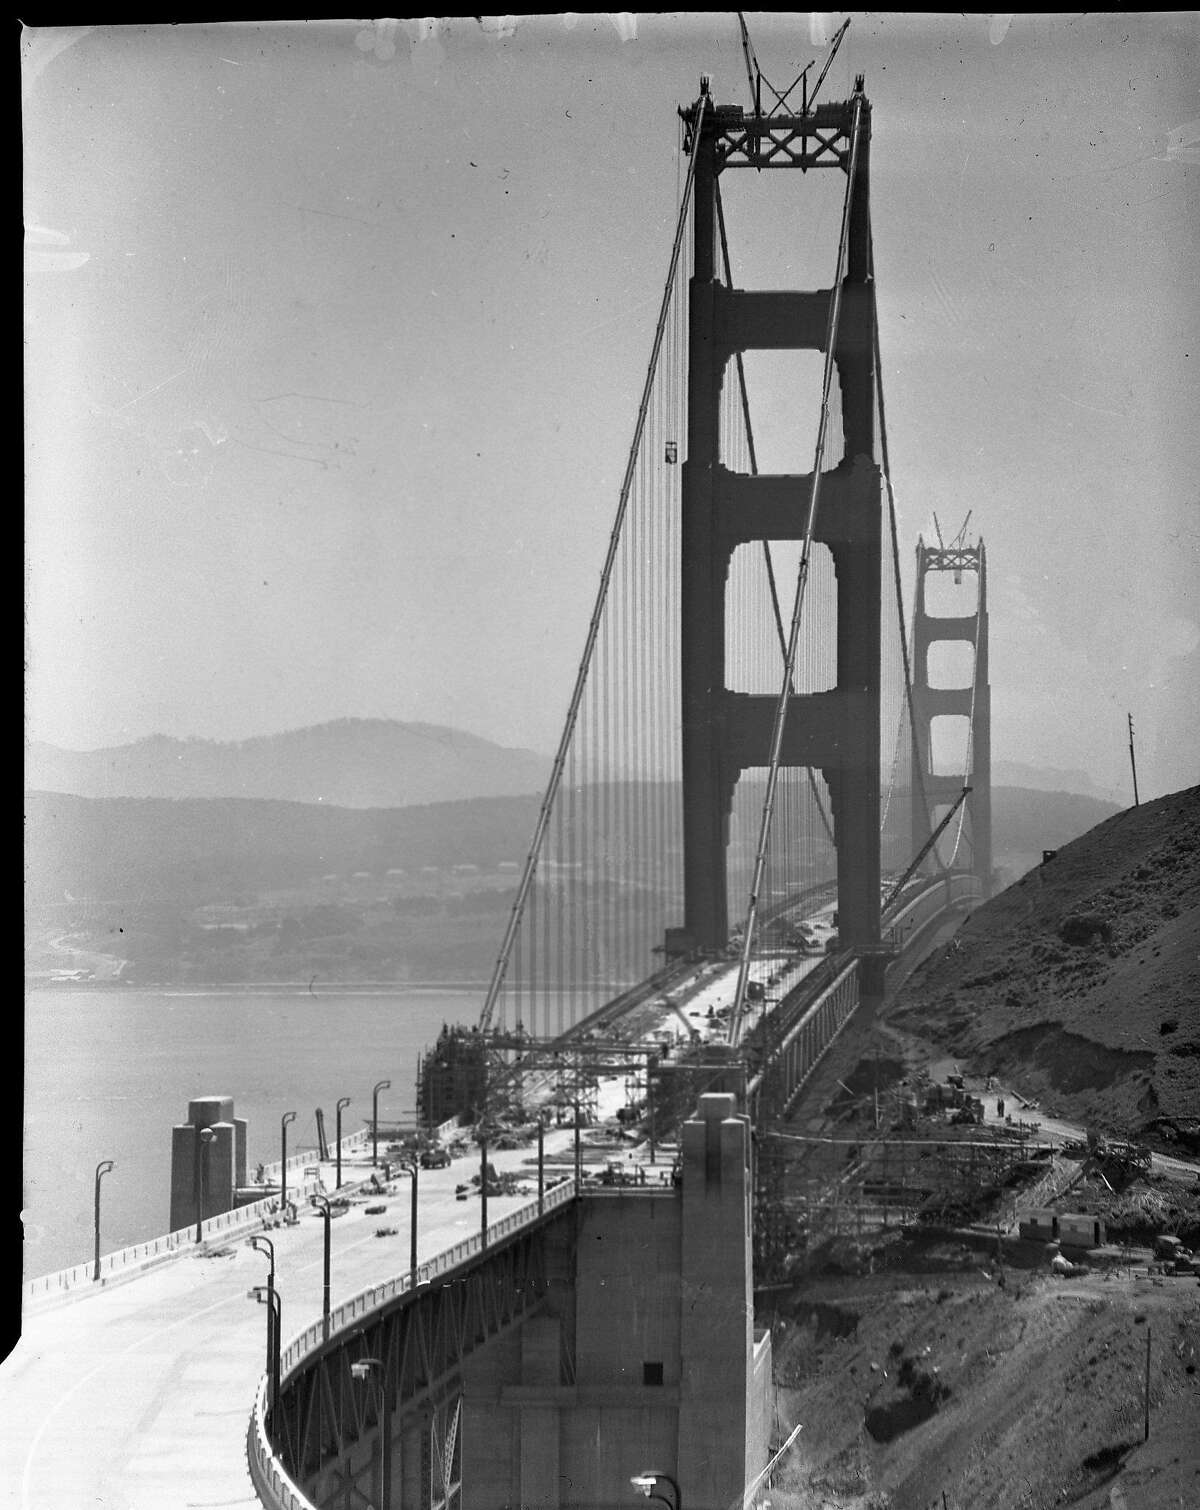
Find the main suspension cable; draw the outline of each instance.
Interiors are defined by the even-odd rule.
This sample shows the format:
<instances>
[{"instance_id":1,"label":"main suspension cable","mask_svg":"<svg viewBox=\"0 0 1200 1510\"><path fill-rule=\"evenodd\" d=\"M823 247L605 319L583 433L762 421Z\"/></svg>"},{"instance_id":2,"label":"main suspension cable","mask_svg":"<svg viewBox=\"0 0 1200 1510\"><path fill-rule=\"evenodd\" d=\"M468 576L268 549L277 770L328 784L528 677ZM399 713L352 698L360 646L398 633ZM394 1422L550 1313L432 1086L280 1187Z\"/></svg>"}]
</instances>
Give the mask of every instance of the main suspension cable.
<instances>
[{"instance_id":1,"label":"main suspension cable","mask_svg":"<svg viewBox=\"0 0 1200 1510\"><path fill-rule=\"evenodd\" d=\"M739 1039L759 904L759 895L769 841L796 652L808 578L813 534L817 517L835 357L840 322L841 300L849 236L850 215L857 167L862 106L862 96L856 94L851 128L847 181L834 283L831 295L827 325L821 408L811 481L808 513L799 564L782 683L776 707L765 796L751 890L744 929L736 990L727 1041L735 1047Z\"/></svg>"}]
</instances>

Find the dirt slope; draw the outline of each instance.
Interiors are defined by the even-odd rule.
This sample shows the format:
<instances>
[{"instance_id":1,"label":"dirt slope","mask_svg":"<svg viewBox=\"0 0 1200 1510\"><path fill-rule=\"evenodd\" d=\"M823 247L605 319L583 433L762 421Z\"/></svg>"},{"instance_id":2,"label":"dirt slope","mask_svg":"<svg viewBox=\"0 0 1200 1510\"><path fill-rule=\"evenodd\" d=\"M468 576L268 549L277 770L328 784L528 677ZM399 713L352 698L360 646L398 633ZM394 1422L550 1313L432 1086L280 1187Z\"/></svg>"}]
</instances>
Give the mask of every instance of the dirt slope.
<instances>
[{"instance_id":1,"label":"dirt slope","mask_svg":"<svg viewBox=\"0 0 1200 1510\"><path fill-rule=\"evenodd\" d=\"M1064 1280L1050 1274L1043 1245L1008 1238L1000 1267L994 1229L986 1224L954 1234L918 1227L858 1238L852 1265L831 1254L788 1288L771 1287L760 1295L760 1318L774 1333L778 1439L805 1423L770 1489L773 1510L1190 1510L1200 1505L1200 1292L1195 1279L1149 1274L1146 1249L1088 1255L1090 1272ZM963 1069L990 1074L1074 1124L1139 1134L1176 1153L1200 1155L1200 793L1197 787L1104 821L980 910L918 970L879 1017L854 1024L825 1055L794 1125L812 1134L858 1128L855 1096L955 1057ZM1126 1203L1194 1222L1197 1179L1179 1164L1129 1186ZM1142 1440L1147 1333L1150 1333L1150 1440ZM1064 1209L1092 1210L1092 1186L1085 1179ZM1148 1231L1173 1230L1157 1217Z\"/></svg>"},{"instance_id":2,"label":"dirt slope","mask_svg":"<svg viewBox=\"0 0 1200 1510\"><path fill-rule=\"evenodd\" d=\"M1199 786L1116 815L1070 844L972 915L950 945L938 951L912 976L887 1014L888 1020L929 1040L984 1072L992 1072L1069 1119L1192 1146L1200 1129L1200 791Z\"/></svg>"},{"instance_id":3,"label":"dirt slope","mask_svg":"<svg viewBox=\"0 0 1200 1510\"><path fill-rule=\"evenodd\" d=\"M779 1416L805 1425L772 1489L774 1510L1044 1510L1061 1505L1152 1510L1200 1505L1200 1392L1200 1291L1191 1283L1122 1275L1068 1280L1007 1268L1002 1288L992 1259L944 1244L924 1255L929 1272L811 1282L783 1311L775 1329ZM1150 1442L1142 1441L1147 1328L1150 1332Z\"/></svg>"}]
</instances>

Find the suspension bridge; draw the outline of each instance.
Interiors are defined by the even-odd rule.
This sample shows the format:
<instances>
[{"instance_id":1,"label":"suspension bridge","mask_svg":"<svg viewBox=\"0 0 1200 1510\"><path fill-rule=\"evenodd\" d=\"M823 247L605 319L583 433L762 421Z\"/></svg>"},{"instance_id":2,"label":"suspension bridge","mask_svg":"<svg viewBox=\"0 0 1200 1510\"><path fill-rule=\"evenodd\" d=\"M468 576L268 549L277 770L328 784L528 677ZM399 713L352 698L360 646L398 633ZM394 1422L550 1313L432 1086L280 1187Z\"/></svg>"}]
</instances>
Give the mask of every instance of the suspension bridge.
<instances>
[{"instance_id":1,"label":"suspension bridge","mask_svg":"<svg viewBox=\"0 0 1200 1510\"><path fill-rule=\"evenodd\" d=\"M784 92L765 81L743 28L752 107L717 104L707 83L679 115L679 197L662 296L607 547L553 767L478 1023L434 1046L421 1069L422 1115L431 1126L450 1112L475 1117L490 1135L501 1100L595 1082L604 1074L638 1078L651 1139L671 1137L677 1153L668 1178L604 1189L581 1181L577 1127L544 1138L575 1149L574 1168L553 1184L539 1165L538 1196L488 1226L485 1148L478 1235L360 1292L281 1349L279 1331L251 1413L245 1453L257 1498L274 1510L623 1505L634 1489L688 1510L755 1504L771 1452L770 1337L754 1330L755 1127L788 1114L827 1048L860 1006L882 1000L890 967L988 892L991 869L986 559L981 539L917 544L910 614L889 453L875 263L870 216L871 108L860 77L849 100L825 102L807 70ZM752 208L762 173L791 172L799 216L819 180L840 186L837 231L803 288L742 287L735 203ZM794 471L765 468L771 426L805 446ZM760 380L763 353L785 356L806 379L775 393ZM722 1005L698 1032L694 1002L720 996ZM946 582L955 589L953 612L938 612Z\"/></svg>"},{"instance_id":2,"label":"suspension bridge","mask_svg":"<svg viewBox=\"0 0 1200 1510\"><path fill-rule=\"evenodd\" d=\"M671 1468L648 1479L697 1506L750 1504L769 1453L768 1340L753 1331L753 1126L789 1112L828 1046L861 1004L882 999L890 964L988 892L991 868L985 547L961 529L951 544L918 542L911 618L906 618L895 490L890 466L870 208L871 109L860 78L850 100L823 103L806 72L784 93L766 84L742 29L754 108L716 104L707 83L680 115L681 185L662 298L605 558L553 767L478 1024L445 1035L421 1066L417 1098L427 1126L458 1115L493 1136L502 1110L540 1099L578 1102L605 1075L624 1078L650 1137L679 1132L673 1188L607 1190L572 1183L569 1208L538 1209L518 1240L480 1253L459 1287L435 1287L387 1307L353 1341L310 1343L270 1405L259 1395L257 1481L270 1505L620 1504L628 1495L630 1452ZM737 273L737 227L721 189L732 175L794 170L798 195L825 173L842 183L838 236L808 289L743 288ZM805 353L820 383L774 395L751 386L752 355ZM764 470L760 410L811 439L807 470ZM686 1005L724 993L718 1033L690 1031ZM354 1390L355 1361L368 1354L381 1382L372 1398ZM809 917L822 907L837 922L816 959ZM312 1498L290 1500L279 1486L296 1483ZM955 611L937 612L948 580Z\"/></svg>"}]
</instances>

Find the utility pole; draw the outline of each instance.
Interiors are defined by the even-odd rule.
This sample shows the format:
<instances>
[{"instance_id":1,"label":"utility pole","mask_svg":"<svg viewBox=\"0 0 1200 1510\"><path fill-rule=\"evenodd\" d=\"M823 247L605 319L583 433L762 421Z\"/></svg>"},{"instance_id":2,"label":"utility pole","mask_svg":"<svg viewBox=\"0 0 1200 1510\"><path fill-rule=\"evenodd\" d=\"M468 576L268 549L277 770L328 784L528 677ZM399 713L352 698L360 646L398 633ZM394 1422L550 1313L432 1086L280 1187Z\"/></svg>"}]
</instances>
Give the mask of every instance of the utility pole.
<instances>
[{"instance_id":1,"label":"utility pole","mask_svg":"<svg viewBox=\"0 0 1200 1510\"><path fill-rule=\"evenodd\" d=\"M1134 739L1134 733L1131 713L1127 714L1129 737L1129 750L1133 782L1135 808L1139 806Z\"/></svg>"}]
</instances>

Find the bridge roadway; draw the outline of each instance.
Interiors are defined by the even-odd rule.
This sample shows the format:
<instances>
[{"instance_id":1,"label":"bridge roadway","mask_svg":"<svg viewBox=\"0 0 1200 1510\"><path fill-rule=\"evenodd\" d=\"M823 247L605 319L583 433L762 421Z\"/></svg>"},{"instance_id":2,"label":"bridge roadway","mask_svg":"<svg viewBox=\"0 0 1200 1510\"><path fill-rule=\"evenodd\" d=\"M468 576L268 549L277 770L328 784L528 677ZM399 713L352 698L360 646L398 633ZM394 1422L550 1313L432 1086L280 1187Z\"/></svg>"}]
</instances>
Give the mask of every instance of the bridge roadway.
<instances>
[{"instance_id":1,"label":"bridge roadway","mask_svg":"<svg viewBox=\"0 0 1200 1510\"><path fill-rule=\"evenodd\" d=\"M0 1368L0 1505L20 1510L231 1510L259 1505L246 1465L245 1431L265 1359L266 1310L247 1295L267 1278L266 1257L248 1247L246 1229L232 1237L221 1234L150 1269L95 1288L85 1286L27 1307L20 1342ZM331 1223L332 1304L407 1269L410 1239L408 1177L397 1179L383 1215L365 1216L365 1202ZM305 1209L297 1226L270 1229L282 1302L284 1342L321 1318L324 1220ZM457 1201L454 1188L478 1171L470 1158L420 1173L418 1255L423 1263L478 1232L481 1218L478 1196ZM683 1009L703 1038L723 1031L721 1012L732 1004L733 965L707 977ZM488 1151L496 1170L527 1174L529 1194L488 1198L488 1223L497 1222L536 1193L536 1172L527 1149ZM627 1095L621 1076L602 1081L597 1113L611 1117ZM566 1128L546 1132L546 1159L570 1157L574 1134ZM345 1183L368 1179L371 1167L342 1162ZM787 973L789 986L819 962L795 959ZM331 1191L335 1177L332 1163L320 1166L322 1183ZM397 1227L395 1236L375 1237L378 1226ZM756 965L756 976L773 968L768 959ZM671 1032L669 1016L655 1026Z\"/></svg>"},{"instance_id":2,"label":"bridge roadway","mask_svg":"<svg viewBox=\"0 0 1200 1510\"><path fill-rule=\"evenodd\" d=\"M135 1276L27 1308L19 1344L0 1368L0 1505L27 1510L217 1510L259 1506L246 1463L246 1428L266 1356L266 1308L247 1297L250 1287L266 1283L267 1258L248 1247L245 1231L234 1238L218 1237ZM408 1268L410 1189L406 1175L395 1182L384 1216L366 1216L362 1204L331 1222L332 1304ZM297 1226L273 1229L285 1342L322 1315L323 1219L307 1210ZM448 1169L420 1171L418 1250L423 1263L480 1231L479 1197L457 1201L454 1188L479 1170L477 1161L458 1159ZM488 1152L496 1170L527 1172L530 1192L536 1196L536 1171L529 1149ZM527 1195L488 1198L488 1223L494 1223L530 1199ZM546 1133L546 1158L569 1156L573 1134L567 1128ZM347 1168L343 1161L343 1181L366 1180L370 1165ZM332 1163L321 1168L327 1189L334 1184ZM376 1238L381 1225L397 1227L396 1236Z\"/></svg>"},{"instance_id":3,"label":"bridge roadway","mask_svg":"<svg viewBox=\"0 0 1200 1510\"><path fill-rule=\"evenodd\" d=\"M0 1505L26 1510L228 1510L259 1505L246 1464L244 1434L265 1359L266 1313L246 1292L266 1281L266 1259L248 1247L245 1231L234 1237L218 1236L137 1275L28 1306L20 1342L0 1370ZM395 1182L384 1215L367 1216L362 1203L331 1223L332 1304L406 1270L409 1256L409 1189L406 1175ZM285 1342L321 1318L323 1220L307 1209L296 1227L273 1228ZM423 1264L480 1230L479 1197L457 1201L454 1188L478 1171L470 1158L444 1169L421 1171L418 1257ZM722 1036L736 970L717 969L688 994L681 1013L705 1038ZM488 1200L489 1223L500 1220L537 1192L529 1149L488 1151L496 1169L527 1174L528 1193ZM776 988L787 991L821 961L794 956L756 961L755 978L776 970ZM611 1117L626 1094L622 1077L603 1083L598 1114ZM564 1128L546 1133L545 1154L551 1161L569 1156L574 1134ZM833 930L826 907L812 918L823 937ZM641 1031L670 1030L671 1018L656 1015ZM370 1173L342 1163L347 1184ZM326 1190L333 1186L333 1165L320 1168ZM394 1236L376 1237L380 1225L397 1228Z\"/></svg>"}]
</instances>

